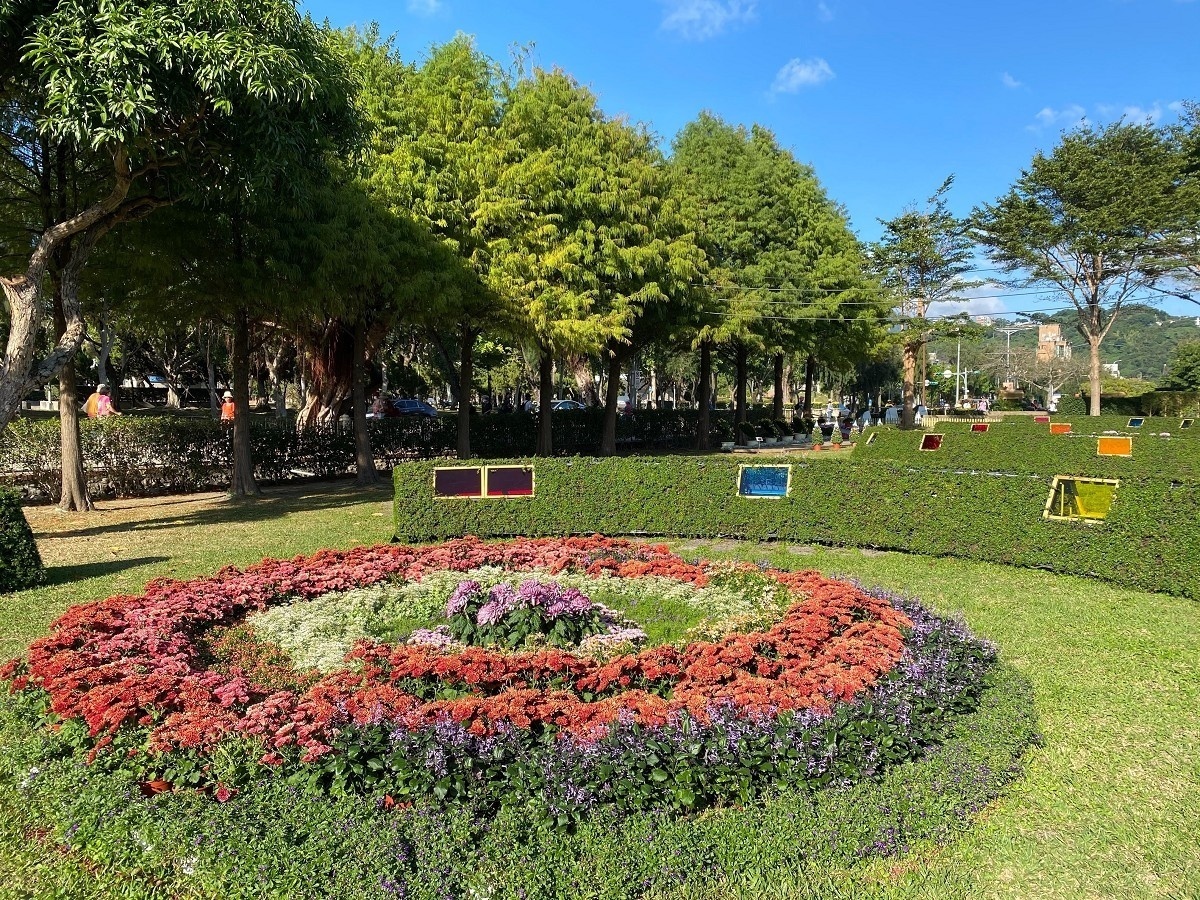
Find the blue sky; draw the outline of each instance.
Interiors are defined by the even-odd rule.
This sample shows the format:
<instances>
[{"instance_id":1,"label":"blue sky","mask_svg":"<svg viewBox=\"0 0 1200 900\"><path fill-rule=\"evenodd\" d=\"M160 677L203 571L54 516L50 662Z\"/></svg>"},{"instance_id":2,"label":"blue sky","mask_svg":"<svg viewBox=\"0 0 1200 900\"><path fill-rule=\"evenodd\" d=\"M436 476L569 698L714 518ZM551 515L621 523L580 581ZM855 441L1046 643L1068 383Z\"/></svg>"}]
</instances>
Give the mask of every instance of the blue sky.
<instances>
[{"instance_id":1,"label":"blue sky","mask_svg":"<svg viewBox=\"0 0 1200 900\"><path fill-rule=\"evenodd\" d=\"M483 52L504 61L514 45L532 44L537 65L562 67L597 93L606 112L646 123L668 144L675 133L704 108L732 122L765 124L801 160L812 165L831 197L845 206L860 238L878 238L879 222L928 197L950 173L956 176L950 204L960 214L1003 193L1038 149L1051 150L1060 132L1082 121L1106 122L1121 118L1172 122L1182 100L1200 100L1200 0L968 0L910 3L864 0L616 0L589 3L506 0L307 0L303 6L314 16L339 26L377 21L405 58L419 60L430 47L463 32L474 36ZM977 301L972 312L1053 307L1035 297ZM1176 314L1200 313L1200 307L1180 301L1162 307Z\"/></svg>"}]
</instances>

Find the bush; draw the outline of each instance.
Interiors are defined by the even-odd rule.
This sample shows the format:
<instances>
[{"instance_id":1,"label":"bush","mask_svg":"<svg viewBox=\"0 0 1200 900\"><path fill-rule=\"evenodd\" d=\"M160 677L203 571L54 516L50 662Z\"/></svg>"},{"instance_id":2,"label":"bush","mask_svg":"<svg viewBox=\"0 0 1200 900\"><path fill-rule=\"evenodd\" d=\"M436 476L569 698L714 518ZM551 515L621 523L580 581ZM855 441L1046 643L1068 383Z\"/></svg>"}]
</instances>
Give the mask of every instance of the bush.
<instances>
[{"instance_id":1,"label":"bush","mask_svg":"<svg viewBox=\"0 0 1200 900\"><path fill-rule=\"evenodd\" d=\"M767 501L736 496L739 459L719 456L512 461L534 466L537 490L533 498L469 500L432 498L433 463L406 463L395 469L395 530L400 539L428 541L466 534L483 536L562 535L588 533L789 541L872 547L933 555L957 556L1089 576L1138 587L1200 599L1200 534L1191 515L1200 505L1200 479L1144 466L1122 472L1118 463L1137 463L1146 443L1138 441L1133 460L1100 460L1085 454L1059 472L1002 472L993 466L977 471L949 466L934 452L923 465L859 455L795 461L790 496ZM1107 476L1120 471L1121 482L1109 517L1099 525L1045 520L1042 514L1054 475ZM962 441L988 437L965 433Z\"/></svg>"},{"instance_id":2,"label":"bush","mask_svg":"<svg viewBox=\"0 0 1200 900\"><path fill-rule=\"evenodd\" d=\"M1193 416L1200 415L1200 391L1155 390L1132 397L1101 396L1101 413L1130 416L1151 415L1171 417ZM1064 397L1058 402L1058 413L1064 415L1087 415L1090 408L1090 397L1085 394L1080 397Z\"/></svg>"},{"instance_id":3,"label":"bush","mask_svg":"<svg viewBox=\"0 0 1200 900\"><path fill-rule=\"evenodd\" d=\"M43 583L45 575L41 559L32 531L25 518L18 498L13 492L0 489L0 594L24 589Z\"/></svg>"}]
</instances>

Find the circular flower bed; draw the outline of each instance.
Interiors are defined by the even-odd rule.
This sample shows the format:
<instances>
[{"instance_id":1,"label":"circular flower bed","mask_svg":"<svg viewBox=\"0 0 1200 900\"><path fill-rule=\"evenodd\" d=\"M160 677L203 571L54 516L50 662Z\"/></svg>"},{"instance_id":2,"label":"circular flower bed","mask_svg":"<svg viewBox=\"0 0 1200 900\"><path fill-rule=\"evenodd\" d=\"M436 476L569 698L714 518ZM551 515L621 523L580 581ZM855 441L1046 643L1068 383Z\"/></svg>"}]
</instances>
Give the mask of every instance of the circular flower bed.
<instances>
[{"instance_id":1,"label":"circular flower bed","mask_svg":"<svg viewBox=\"0 0 1200 900\"><path fill-rule=\"evenodd\" d=\"M848 784L924 754L945 736L955 716L974 709L996 654L957 624L932 615L912 601L891 598L809 572L787 572L746 564L689 563L660 547L597 537L486 544L470 538L426 548L383 546L262 564L188 582L156 580L142 596L121 596L69 610L22 660L0 670L16 691L44 692L47 718L94 761L136 771L148 791L197 786L223 801L266 770L337 793L374 793L387 805L427 798L523 808L562 825L580 819L591 808L688 810L715 803L742 802L781 786ZM356 592L436 584L447 590L426 603L442 618L381 631L394 641L363 630L333 672L298 664L288 650L256 633L255 623L314 602L350 605ZM580 586L602 588L615 582L670 592L694 604L731 596L729 617L707 616L682 640L635 649L645 636L637 621L593 601ZM376 620L386 603L360 603Z\"/></svg>"}]
</instances>

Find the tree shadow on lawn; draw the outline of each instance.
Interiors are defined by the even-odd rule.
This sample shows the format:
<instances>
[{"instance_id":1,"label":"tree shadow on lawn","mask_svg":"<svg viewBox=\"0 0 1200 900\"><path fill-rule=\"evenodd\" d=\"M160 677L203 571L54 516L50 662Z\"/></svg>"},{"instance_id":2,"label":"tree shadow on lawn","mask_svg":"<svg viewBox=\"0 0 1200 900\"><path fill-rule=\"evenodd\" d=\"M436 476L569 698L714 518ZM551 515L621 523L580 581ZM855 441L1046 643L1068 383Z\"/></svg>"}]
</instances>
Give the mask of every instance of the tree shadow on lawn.
<instances>
[{"instance_id":1,"label":"tree shadow on lawn","mask_svg":"<svg viewBox=\"0 0 1200 900\"><path fill-rule=\"evenodd\" d=\"M391 500L393 496L390 479L385 477L377 486L359 487L350 482L340 482L263 488L263 496L254 498L228 498L213 500L203 508L180 515L170 508L188 502L186 498L175 497L165 498L162 503L147 502L142 506L144 517L62 531L54 530L44 536L56 538L86 537L152 530L237 523L256 523L295 514Z\"/></svg>"},{"instance_id":2,"label":"tree shadow on lawn","mask_svg":"<svg viewBox=\"0 0 1200 900\"><path fill-rule=\"evenodd\" d=\"M140 566L157 564L168 561L169 557L159 556L146 556L137 558L47 567L47 579L46 586L55 586L109 575Z\"/></svg>"}]
</instances>

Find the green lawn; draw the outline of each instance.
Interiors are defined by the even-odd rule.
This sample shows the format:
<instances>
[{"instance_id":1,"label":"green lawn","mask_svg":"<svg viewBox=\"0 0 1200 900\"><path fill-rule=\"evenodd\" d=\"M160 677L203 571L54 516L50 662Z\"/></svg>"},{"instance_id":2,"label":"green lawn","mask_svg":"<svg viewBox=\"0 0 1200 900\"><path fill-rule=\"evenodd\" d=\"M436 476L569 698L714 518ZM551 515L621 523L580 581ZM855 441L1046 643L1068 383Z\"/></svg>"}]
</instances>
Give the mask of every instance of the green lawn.
<instances>
[{"instance_id":1,"label":"green lawn","mask_svg":"<svg viewBox=\"0 0 1200 900\"><path fill-rule=\"evenodd\" d=\"M961 612L976 632L999 643L1004 658L1034 682L1045 745L1031 754L1026 775L1003 800L987 810L973 831L944 848L925 848L905 858L872 863L851 872L813 873L828 889L806 888L811 896L967 897L1076 898L1200 897L1200 609L1196 603L1073 578L959 561L843 550L693 543L680 545L686 554L737 555L793 568L814 568L917 594L939 610ZM217 496L116 502L95 516L63 515L47 509L28 510L51 575L51 586L4 598L0 621L0 657L15 655L69 604L135 590L154 576L183 578L261 559L386 540L391 533L389 490L321 485L273 490L261 501L234 503ZM71 886L87 881L88 863L29 838L35 833L8 796L0 796L0 896L73 896ZM720 892L722 896L792 895L786 886L747 884ZM95 897L121 894L115 882L97 887Z\"/></svg>"}]
</instances>

